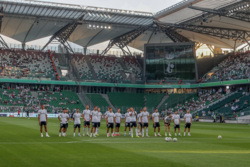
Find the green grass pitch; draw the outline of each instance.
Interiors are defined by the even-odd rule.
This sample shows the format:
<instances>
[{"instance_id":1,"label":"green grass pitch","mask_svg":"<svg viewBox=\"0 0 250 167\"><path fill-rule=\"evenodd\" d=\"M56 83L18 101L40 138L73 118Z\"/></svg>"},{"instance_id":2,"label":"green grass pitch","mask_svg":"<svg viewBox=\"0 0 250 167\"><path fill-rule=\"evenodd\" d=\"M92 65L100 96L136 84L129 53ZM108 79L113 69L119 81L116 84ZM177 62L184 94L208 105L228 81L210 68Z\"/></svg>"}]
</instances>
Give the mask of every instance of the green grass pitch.
<instances>
[{"instance_id":1,"label":"green grass pitch","mask_svg":"<svg viewBox=\"0 0 250 167\"><path fill-rule=\"evenodd\" d=\"M37 118L25 119L27 118L0 118L0 167L22 166L27 167L59 167L74 166L99 167L114 166L118 167L129 166L143 167L154 166L159 167L163 166L184 167L188 166L193 167L211 166L216 167L249 167L250 163L250 125L242 125L203 123L193 123L191 133L192 137L178 137L178 142L165 142L163 137L154 137L153 132L152 123L149 129L151 138L131 138L127 135L126 137L122 136L118 137L106 137L106 127L103 120L100 131L100 136L95 138L86 137L73 137L73 123L69 124L68 132L66 137L58 137L59 123L57 119L49 119L48 130L51 138L40 138L39 126ZM222 139L218 141L217 136L222 134ZM164 134L163 122L162 124L161 134ZM124 124L121 128L122 135L124 128ZM182 123L181 129L183 135L183 123ZM173 123L171 127L173 131Z\"/></svg>"}]
</instances>

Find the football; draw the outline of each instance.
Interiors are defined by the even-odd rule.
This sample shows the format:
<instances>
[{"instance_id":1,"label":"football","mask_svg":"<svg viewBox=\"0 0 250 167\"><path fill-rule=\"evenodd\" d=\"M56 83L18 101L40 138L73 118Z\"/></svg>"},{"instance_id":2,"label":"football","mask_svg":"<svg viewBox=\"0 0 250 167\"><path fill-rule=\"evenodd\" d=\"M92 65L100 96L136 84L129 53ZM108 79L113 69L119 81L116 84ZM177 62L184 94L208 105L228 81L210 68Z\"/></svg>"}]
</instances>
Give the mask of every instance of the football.
<instances>
[{"instance_id":1,"label":"football","mask_svg":"<svg viewBox=\"0 0 250 167\"><path fill-rule=\"evenodd\" d=\"M165 141L168 142L169 140L169 138L167 137L165 137Z\"/></svg>"},{"instance_id":2,"label":"football","mask_svg":"<svg viewBox=\"0 0 250 167\"><path fill-rule=\"evenodd\" d=\"M218 139L222 139L222 136L220 135L219 134Z\"/></svg>"},{"instance_id":3,"label":"football","mask_svg":"<svg viewBox=\"0 0 250 167\"><path fill-rule=\"evenodd\" d=\"M173 138L173 142L177 142L179 140L177 138Z\"/></svg>"},{"instance_id":4,"label":"football","mask_svg":"<svg viewBox=\"0 0 250 167\"><path fill-rule=\"evenodd\" d=\"M168 137L168 142L171 142L172 140L172 138L170 137Z\"/></svg>"}]
</instances>

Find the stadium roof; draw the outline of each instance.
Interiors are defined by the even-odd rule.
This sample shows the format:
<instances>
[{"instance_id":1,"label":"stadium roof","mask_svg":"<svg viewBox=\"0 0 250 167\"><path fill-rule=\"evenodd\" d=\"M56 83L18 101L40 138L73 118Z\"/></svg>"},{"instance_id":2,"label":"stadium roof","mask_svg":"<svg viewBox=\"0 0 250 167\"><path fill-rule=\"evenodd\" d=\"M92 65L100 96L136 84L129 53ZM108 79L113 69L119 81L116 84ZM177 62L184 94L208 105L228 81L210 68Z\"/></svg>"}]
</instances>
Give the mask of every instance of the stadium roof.
<instances>
[{"instance_id":1,"label":"stadium roof","mask_svg":"<svg viewBox=\"0 0 250 167\"><path fill-rule=\"evenodd\" d=\"M214 10L222 9L240 2L245 2L245 0L185 0L173 6L167 8L155 14L147 12L143 12L127 10L123 10L67 4L27 0L0 0L0 7L4 7L4 17L2 18L1 33L4 35L24 43L45 37L51 36L61 30L62 28L76 20L80 20L82 21L69 36L68 40L81 46L86 47L100 43L115 38L131 31L137 28L151 24L156 20L163 23L172 24L178 25L176 24L192 23L195 25L199 25L203 16L206 12L189 8L190 5L201 8L216 9ZM177 32L193 41L205 43L225 48L233 48L235 44L233 40L224 39L205 34L182 29L177 29ZM250 30L250 26L249 22L239 20L214 14L210 14L206 19L208 20L203 23L203 26L219 27L223 27L248 31ZM145 43L155 43L172 42L172 40L162 32L156 33L153 29L148 29L129 44L132 47L142 50ZM244 41L238 41L235 46L238 46L244 43Z\"/></svg>"}]
</instances>

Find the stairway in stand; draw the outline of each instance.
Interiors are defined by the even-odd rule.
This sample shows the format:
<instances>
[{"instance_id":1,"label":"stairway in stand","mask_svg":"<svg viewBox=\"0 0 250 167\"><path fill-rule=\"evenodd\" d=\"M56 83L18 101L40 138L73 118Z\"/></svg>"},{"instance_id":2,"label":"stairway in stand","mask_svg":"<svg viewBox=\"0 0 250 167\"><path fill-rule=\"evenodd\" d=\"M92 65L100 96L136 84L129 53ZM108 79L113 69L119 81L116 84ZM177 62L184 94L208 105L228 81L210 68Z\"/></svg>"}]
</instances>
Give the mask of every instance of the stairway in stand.
<instances>
[{"instance_id":1,"label":"stairway in stand","mask_svg":"<svg viewBox=\"0 0 250 167\"><path fill-rule=\"evenodd\" d=\"M49 56L54 70L57 80L60 80L59 76L57 72L57 70L54 63L52 55L53 54L49 51L51 50L48 50Z\"/></svg>"}]
</instances>

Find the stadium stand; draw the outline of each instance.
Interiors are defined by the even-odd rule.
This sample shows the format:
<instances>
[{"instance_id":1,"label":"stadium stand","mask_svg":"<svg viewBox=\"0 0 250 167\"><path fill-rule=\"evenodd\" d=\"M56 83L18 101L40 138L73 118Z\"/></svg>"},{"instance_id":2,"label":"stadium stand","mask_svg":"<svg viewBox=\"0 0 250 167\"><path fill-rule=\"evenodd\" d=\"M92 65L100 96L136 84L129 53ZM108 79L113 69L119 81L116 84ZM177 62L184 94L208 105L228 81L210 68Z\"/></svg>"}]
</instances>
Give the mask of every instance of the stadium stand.
<instances>
[{"instance_id":1,"label":"stadium stand","mask_svg":"<svg viewBox=\"0 0 250 167\"><path fill-rule=\"evenodd\" d=\"M140 107L141 109L144 105L144 94L142 93L109 93L107 94L108 96L110 101L113 105L113 106L117 108L121 108L123 112L126 112L126 108L131 107L135 107L137 111Z\"/></svg>"},{"instance_id":2,"label":"stadium stand","mask_svg":"<svg viewBox=\"0 0 250 167\"><path fill-rule=\"evenodd\" d=\"M172 110L173 112L173 107L174 109L176 105L181 103L185 103L185 102L193 97L196 97L196 94L170 94L168 98L163 102L161 106L159 106L159 110L162 111L160 110L168 109L169 111Z\"/></svg>"},{"instance_id":3,"label":"stadium stand","mask_svg":"<svg viewBox=\"0 0 250 167\"><path fill-rule=\"evenodd\" d=\"M145 94L145 100L146 106L149 110L150 109L157 107L157 106L160 102L162 99L164 95L165 94L148 93L150 94Z\"/></svg>"},{"instance_id":4,"label":"stadium stand","mask_svg":"<svg viewBox=\"0 0 250 167\"><path fill-rule=\"evenodd\" d=\"M218 66L215 67L203 77L203 81L213 82L214 81L233 80L246 79L250 78L249 68L250 66L250 53L249 51L245 53L239 53L235 55L232 55L227 58L221 62Z\"/></svg>"},{"instance_id":5,"label":"stadium stand","mask_svg":"<svg viewBox=\"0 0 250 167\"><path fill-rule=\"evenodd\" d=\"M87 96L94 106L105 107L106 109L109 105L105 99L103 98L101 94L86 94Z\"/></svg>"},{"instance_id":6,"label":"stadium stand","mask_svg":"<svg viewBox=\"0 0 250 167\"><path fill-rule=\"evenodd\" d=\"M28 104L31 98L31 94L29 90L29 89L18 90L6 89L0 89L0 105L3 106L23 106L24 104Z\"/></svg>"},{"instance_id":7,"label":"stadium stand","mask_svg":"<svg viewBox=\"0 0 250 167\"><path fill-rule=\"evenodd\" d=\"M79 98L77 94L71 91L67 91L55 92L47 91L49 92L38 92L38 98L39 102L41 102L45 104L50 112L54 112L56 110L60 111L64 108L69 108L67 109L72 110L78 108L82 110L83 109L83 105L81 103Z\"/></svg>"},{"instance_id":8,"label":"stadium stand","mask_svg":"<svg viewBox=\"0 0 250 167\"><path fill-rule=\"evenodd\" d=\"M124 56L121 58L125 61L123 61L125 65L127 68L128 69L132 70L136 75L136 79L139 80L143 79L142 78L142 71L140 67L140 65L136 58L133 56Z\"/></svg>"},{"instance_id":9,"label":"stadium stand","mask_svg":"<svg viewBox=\"0 0 250 167\"><path fill-rule=\"evenodd\" d=\"M40 51L36 51L32 50L33 51L26 50L28 51L14 50L0 50L1 71L0 75L2 76L0 77L19 78L41 78L52 79L56 79L48 54Z\"/></svg>"},{"instance_id":10,"label":"stadium stand","mask_svg":"<svg viewBox=\"0 0 250 167\"><path fill-rule=\"evenodd\" d=\"M90 70L88 65L83 55L81 54L76 54L72 55L72 61L71 61L73 65L73 68L76 68L78 78L80 78L82 80L94 80L93 75Z\"/></svg>"},{"instance_id":11,"label":"stadium stand","mask_svg":"<svg viewBox=\"0 0 250 167\"><path fill-rule=\"evenodd\" d=\"M120 81L124 79L123 76L122 72L123 70L118 60L117 59L119 58L108 56L103 56L93 55L89 57L90 59L91 64L93 67L96 74L97 74L97 78L100 80L109 80L109 79L113 80Z\"/></svg>"}]
</instances>

